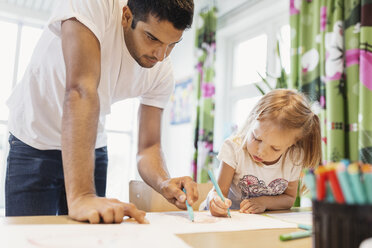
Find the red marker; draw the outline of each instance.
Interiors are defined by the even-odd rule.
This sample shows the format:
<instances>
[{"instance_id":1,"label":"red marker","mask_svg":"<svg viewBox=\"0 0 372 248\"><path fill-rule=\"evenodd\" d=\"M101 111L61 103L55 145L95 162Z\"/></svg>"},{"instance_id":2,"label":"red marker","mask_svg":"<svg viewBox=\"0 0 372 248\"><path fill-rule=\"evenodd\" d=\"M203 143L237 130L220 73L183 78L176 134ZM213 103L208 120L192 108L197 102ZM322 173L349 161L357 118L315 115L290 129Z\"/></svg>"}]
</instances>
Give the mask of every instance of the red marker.
<instances>
[{"instance_id":1,"label":"red marker","mask_svg":"<svg viewBox=\"0 0 372 248\"><path fill-rule=\"evenodd\" d=\"M342 190L339 183L337 176L336 177L335 167L331 165L326 169L328 169L327 172L328 179L330 182L330 184L334 198L335 198L336 202L341 203L345 203L345 201Z\"/></svg>"}]
</instances>

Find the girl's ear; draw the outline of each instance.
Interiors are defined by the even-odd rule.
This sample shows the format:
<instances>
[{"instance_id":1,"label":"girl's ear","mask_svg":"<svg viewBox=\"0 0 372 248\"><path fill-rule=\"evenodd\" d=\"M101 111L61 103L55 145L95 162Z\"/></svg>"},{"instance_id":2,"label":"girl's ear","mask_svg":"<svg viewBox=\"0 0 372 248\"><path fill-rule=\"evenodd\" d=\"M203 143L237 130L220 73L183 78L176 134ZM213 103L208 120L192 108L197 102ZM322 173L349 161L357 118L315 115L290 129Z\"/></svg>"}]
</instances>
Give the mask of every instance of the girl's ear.
<instances>
[{"instance_id":1,"label":"girl's ear","mask_svg":"<svg viewBox=\"0 0 372 248\"><path fill-rule=\"evenodd\" d=\"M122 26L125 28L130 27L133 20L133 16L131 11L128 6L124 6L122 10Z\"/></svg>"}]
</instances>

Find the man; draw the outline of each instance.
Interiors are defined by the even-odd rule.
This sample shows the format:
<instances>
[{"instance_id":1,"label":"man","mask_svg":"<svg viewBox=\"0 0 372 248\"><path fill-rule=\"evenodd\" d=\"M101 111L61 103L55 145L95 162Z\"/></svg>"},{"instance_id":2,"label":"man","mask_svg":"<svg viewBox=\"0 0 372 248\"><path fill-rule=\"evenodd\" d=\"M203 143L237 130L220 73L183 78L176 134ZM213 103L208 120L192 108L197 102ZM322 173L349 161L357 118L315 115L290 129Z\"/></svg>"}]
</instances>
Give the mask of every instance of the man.
<instances>
[{"instance_id":1,"label":"man","mask_svg":"<svg viewBox=\"0 0 372 248\"><path fill-rule=\"evenodd\" d=\"M188 177L170 178L164 161L160 142L161 132L161 115L173 88L173 76L168 56L174 47L182 38L183 31L191 25L193 14L193 0L129 0L127 6L120 7L118 1L86 0L62 1L53 15L37 46L25 75L14 91L8 102L10 113L9 121L10 141L6 181L6 216L27 215L42 215L69 214L73 219L93 223L120 223L124 216L131 216L141 223L146 223L145 214L134 206L114 199L105 198L107 161L106 137L103 129L105 116L110 112L110 105L117 101L132 97L140 97L138 150L137 159L139 172L144 181L178 207L184 209L186 197L190 205L198 199L196 184ZM181 191L186 188L187 196Z\"/></svg>"}]
</instances>

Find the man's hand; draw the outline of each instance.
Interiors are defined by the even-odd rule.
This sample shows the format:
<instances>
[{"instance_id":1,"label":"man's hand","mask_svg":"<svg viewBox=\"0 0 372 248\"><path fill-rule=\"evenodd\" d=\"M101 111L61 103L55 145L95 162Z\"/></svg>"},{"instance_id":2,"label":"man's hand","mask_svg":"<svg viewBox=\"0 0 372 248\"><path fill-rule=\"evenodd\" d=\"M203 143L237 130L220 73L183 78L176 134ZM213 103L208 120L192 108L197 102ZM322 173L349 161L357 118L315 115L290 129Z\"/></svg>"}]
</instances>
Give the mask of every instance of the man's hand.
<instances>
[{"instance_id":1,"label":"man's hand","mask_svg":"<svg viewBox=\"0 0 372 248\"><path fill-rule=\"evenodd\" d=\"M240 204L240 212L243 213L250 213L255 214L262 213L266 210L266 206L264 204L264 199L261 197L257 197L255 198L247 199L243 200Z\"/></svg>"},{"instance_id":2,"label":"man's hand","mask_svg":"<svg viewBox=\"0 0 372 248\"><path fill-rule=\"evenodd\" d=\"M164 196L167 200L181 209L186 209L186 197L189 204L192 205L198 198L197 184L189 177L170 178L170 176L166 166L161 146L161 122L163 109L143 104L141 104L139 110L138 150L137 159L137 164L139 173L144 181L158 192ZM184 194L183 189L188 193Z\"/></svg>"},{"instance_id":3,"label":"man's hand","mask_svg":"<svg viewBox=\"0 0 372 248\"><path fill-rule=\"evenodd\" d=\"M228 209L232 204L231 200L227 198L225 198L225 201L221 201L223 200L218 195L216 191L213 191L212 196L212 198L209 203L209 208L212 215L218 217L227 217L228 215Z\"/></svg>"},{"instance_id":4,"label":"man's hand","mask_svg":"<svg viewBox=\"0 0 372 248\"><path fill-rule=\"evenodd\" d=\"M149 222L145 217L146 213L144 211L138 210L134 204L130 203L124 203L116 199L112 199L100 197L93 195L86 195L78 198L71 202L69 206L69 217L75 220L80 221L88 221L92 224L96 224L101 222L106 223L122 223L124 216L128 216L134 218L138 223L143 224L148 224Z\"/></svg>"},{"instance_id":5,"label":"man's hand","mask_svg":"<svg viewBox=\"0 0 372 248\"><path fill-rule=\"evenodd\" d=\"M193 205L198 199L198 195L197 184L189 177L180 177L178 178L173 178L163 181L160 189L162 194L167 200L181 209L186 209L186 206L185 202L187 198L189 205ZM183 191L183 187L187 191L186 196Z\"/></svg>"}]
</instances>

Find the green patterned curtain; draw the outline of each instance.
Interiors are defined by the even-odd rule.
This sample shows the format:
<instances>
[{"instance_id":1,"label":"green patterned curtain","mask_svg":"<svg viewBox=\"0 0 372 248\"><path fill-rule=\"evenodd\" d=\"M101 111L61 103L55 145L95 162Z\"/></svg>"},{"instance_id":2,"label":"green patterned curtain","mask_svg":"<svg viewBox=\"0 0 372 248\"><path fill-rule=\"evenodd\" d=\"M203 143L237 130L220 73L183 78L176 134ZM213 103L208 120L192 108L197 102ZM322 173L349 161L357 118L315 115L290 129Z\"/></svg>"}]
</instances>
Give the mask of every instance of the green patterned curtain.
<instances>
[{"instance_id":1,"label":"green patterned curtain","mask_svg":"<svg viewBox=\"0 0 372 248\"><path fill-rule=\"evenodd\" d=\"M338 161L343 158L347 158L353 161L359 160L367 163L372 163L372 30L372 0L290 0L290 21L292 38L291 51L291 64L290 87L296 88L308 94L314 102L318 103L322 126L322 146L324 162L333 161Z\"/></svg>"},{"instance_id":2,"label":"green patterned curtain","mask_svg":"<svg viewBox=\"0 0 372 248\"><path fill-rule=\"evenodd\" d=\"M197 76L196 87L195 87L197 94L197 105L194 144L195 149L192 163L193 179L199 183L209 181L207 171L212 168L213 156L213 140L214 118L215 94L215 70L214 66L216 47L216 25L217 21L216 14L216 10L215 6L208 6L199 13L198 27L196 33L196 45L198 60L196 67Z\"/></svg>"}]
</instances>

